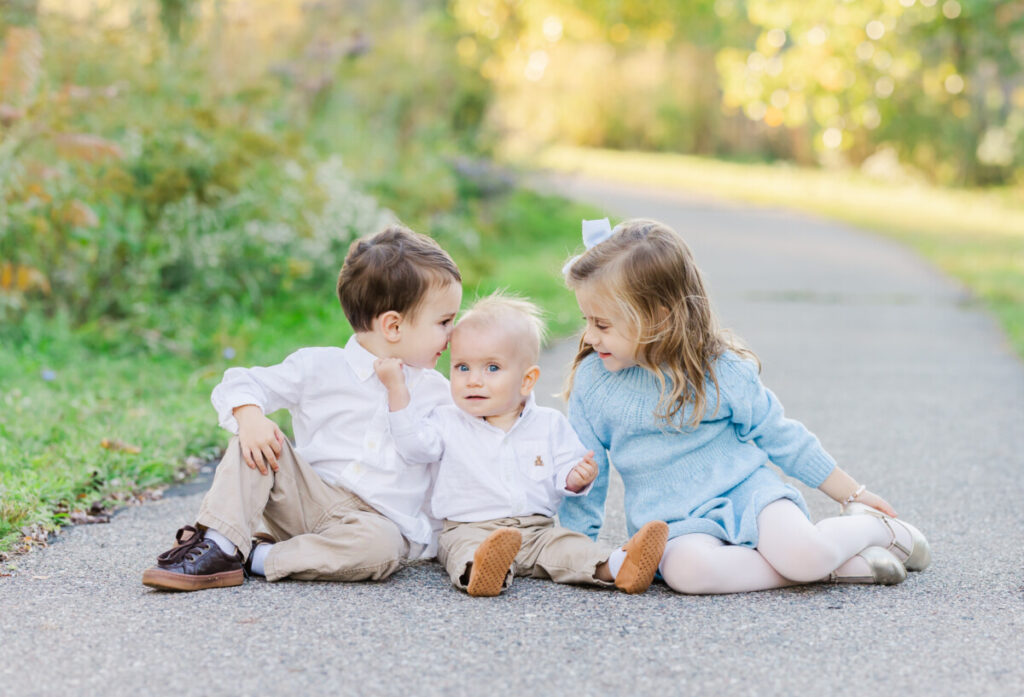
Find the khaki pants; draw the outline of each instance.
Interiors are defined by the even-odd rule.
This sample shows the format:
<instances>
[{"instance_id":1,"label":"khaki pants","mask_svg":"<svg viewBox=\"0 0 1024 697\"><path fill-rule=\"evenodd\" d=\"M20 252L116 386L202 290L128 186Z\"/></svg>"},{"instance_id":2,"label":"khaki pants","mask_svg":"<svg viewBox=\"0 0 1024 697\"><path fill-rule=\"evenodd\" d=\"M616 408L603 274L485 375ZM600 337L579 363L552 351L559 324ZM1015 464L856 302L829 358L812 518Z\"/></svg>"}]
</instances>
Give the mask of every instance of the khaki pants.
<instances>
[{"instance_id":1,"label":"khaki pants","mask_svg":"<svg viewBox=\"0 0 1024 697\"><path fill-rule=\"evenodd\" d=\"M262 519L268 530L279 542L273 546L265 561L266 579L271 582L287 577L303 580L381 580L396 572L409 550L409 545L397 525L347 489L326 483L286 442L278 459L279 471L264 475L244 462L236 436L231 441L217 469L210 489L203 500L197 520L200 525L215 529L232 541L247 558L250 551L252 534Z\"/></svg>"},{"instance_id":2,"label":"khaki pants","mask_svg":"<svg viewBox=\"0 0 1024 697\"><path fill-rule=\"evenodd\" d=\"M529 576L535 578L548 578L558 583L610 586L614 584L595 579L596 567L608 559L609 551L586 536L555 525L553 519L542 515L507 518L478 522L459 522L446 520L439 541L438 558L457 588L465 589L468 578L466 573L477 548L489 534L500 528L506 527L518 529L522 535L522 545L504 582L505 589L511 585L513 576Z\"/></svg>"}]
</instances>

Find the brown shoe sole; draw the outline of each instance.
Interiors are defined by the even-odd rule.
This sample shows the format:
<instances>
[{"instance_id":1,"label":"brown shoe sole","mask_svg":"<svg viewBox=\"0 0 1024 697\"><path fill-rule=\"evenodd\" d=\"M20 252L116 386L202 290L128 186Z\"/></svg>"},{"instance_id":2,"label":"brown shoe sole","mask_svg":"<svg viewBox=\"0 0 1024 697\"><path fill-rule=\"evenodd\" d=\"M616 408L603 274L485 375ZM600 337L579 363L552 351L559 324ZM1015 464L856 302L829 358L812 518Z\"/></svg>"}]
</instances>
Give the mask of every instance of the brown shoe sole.
<instances>
[{"instance_id":1,"label":"brown shoe sole","mask_svg":"<svg viewBox=\"0 0 1024 697\"><path fill-rule=\"evenodd\" d=\"M623 548L626 552L626 556L614 582L615 586L629 594L643 593L650 586L659 565L669 533L668 525L662 521L651 521L644 525L629 541Z\"/></svg>"},{"instance_id":2,"label":"brown shoe sole","mask_svg":"<svg viewBox=\"0 0 1024 697\"><path fill-rule=\"evenodd\" d=\"M244 573L242 569L206 575L190 575L171 572L155 567L143 571L142 584L156 589L178 591L192 591L216 588L229 587L242 585L244 581Z\"/></svg>"},{"instance_id":3,"label":"brown shoe sole","mask_svg":"<svg viewBox=\"0 0 1024 697\"><path fill-rule=\"evenodd\" d=\"M476 597L492 597L500 594L512 563L521 546L522 538L520 531L510 528L501 528L491 533L481 544L475 552L467 590L468 595Z\"/></svg>"}]
</instances>

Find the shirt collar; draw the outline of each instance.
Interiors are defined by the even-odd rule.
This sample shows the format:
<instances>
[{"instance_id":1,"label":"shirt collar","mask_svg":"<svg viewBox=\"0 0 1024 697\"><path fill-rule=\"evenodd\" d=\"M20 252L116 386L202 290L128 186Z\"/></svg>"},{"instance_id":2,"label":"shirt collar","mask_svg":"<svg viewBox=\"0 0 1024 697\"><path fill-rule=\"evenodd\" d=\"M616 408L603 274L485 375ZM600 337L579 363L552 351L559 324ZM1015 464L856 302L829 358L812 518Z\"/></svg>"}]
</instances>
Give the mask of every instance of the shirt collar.
<instances>
[{"instance_id":1,"label":"shirt collar","mask_svg":"<svg viewBox=\"0 0 1024 697\"><path fill-rule=\"evenodd\" d=\"M344 355L346 360L360 382L364 382L375 374L373 366L377 357L366 349L359 343L354 333L347 342L344 348Z\"/></svg>"},{"instance_id":2,"label":"shirt collar","mask_svg":"<svg viewBox=\"0 0 1024 697\"><path fill-rule=\"evenodd\" d=\"M369 351L359 343L354 333L347 342L343 350L346 360L360 382L365 382L375 376L374 363L379 357ZM422 372L423 368L417 368L405 365L404 371L410 387Z\"/></svg>"}]
</instances>

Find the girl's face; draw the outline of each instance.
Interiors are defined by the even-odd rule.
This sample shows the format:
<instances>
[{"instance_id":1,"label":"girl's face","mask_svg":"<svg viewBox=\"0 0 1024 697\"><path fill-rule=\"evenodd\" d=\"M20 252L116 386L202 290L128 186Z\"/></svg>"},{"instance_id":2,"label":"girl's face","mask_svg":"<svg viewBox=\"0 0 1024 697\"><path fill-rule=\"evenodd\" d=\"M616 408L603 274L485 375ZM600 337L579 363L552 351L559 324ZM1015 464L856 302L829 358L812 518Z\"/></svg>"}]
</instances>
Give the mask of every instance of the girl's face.
<instances>
[{"instance_id":1,"label":"girl's face","mask_svg":"<svg viewBox=\"0 0 1024 697\"><path fill-rule=\"evenodd\" d=\"M637 365L636 357L637 349L637 332L619 313L615 305L586 286L576 289L576 297L586 322L586 328L583 335L583 341L594 348L607 370L615 372Z\"/></svg>"}]
</instances>

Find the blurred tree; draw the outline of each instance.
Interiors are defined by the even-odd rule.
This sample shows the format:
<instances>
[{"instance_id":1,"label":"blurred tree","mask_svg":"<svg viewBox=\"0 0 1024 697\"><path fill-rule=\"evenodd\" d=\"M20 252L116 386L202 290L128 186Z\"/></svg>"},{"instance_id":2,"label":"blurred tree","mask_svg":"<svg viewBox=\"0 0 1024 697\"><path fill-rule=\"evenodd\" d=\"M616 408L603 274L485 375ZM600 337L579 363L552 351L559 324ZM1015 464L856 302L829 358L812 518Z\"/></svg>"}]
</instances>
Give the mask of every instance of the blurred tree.
<instances>
[{"instance_id":1,"label":"blurred tree","mask_svg":"<svg viewBox=\"0 0 1024 697\"><path fill-rule=\"evenodd\" d=\"M183 29L191 17L195 4L194 0L160 0L160 21L169 40L173 43L180 43Z\"/></svg>"},{"instance_id":2,"label":"blurred tree","mask_svg":"<svg viewBox=\"0 0 1024 697\"><path fill-rule=\"evenodd\" d=\"M806 164L861 164L876 154L868 168L896 176L923 176L942 183L979 184L1012 182L1024 172L1024 0L699 0L683 3L666 0L451 0L452 13L466 32L457 45L461 59L494 84L498 94L490 119L496 131L515 140L789 159Z\"/></svg>"}]
</instances>

